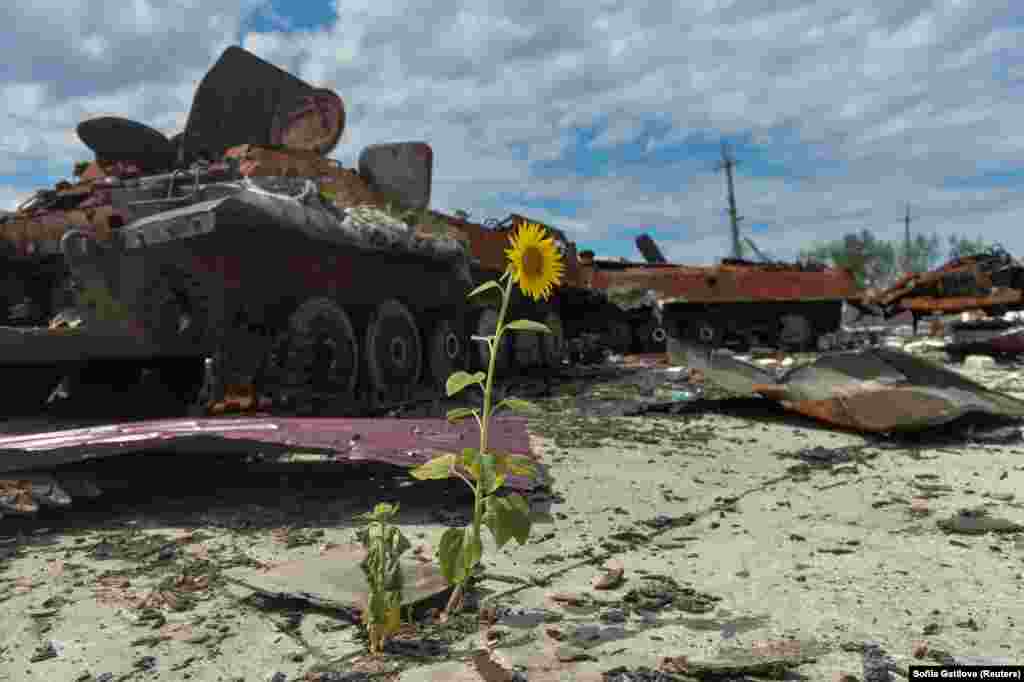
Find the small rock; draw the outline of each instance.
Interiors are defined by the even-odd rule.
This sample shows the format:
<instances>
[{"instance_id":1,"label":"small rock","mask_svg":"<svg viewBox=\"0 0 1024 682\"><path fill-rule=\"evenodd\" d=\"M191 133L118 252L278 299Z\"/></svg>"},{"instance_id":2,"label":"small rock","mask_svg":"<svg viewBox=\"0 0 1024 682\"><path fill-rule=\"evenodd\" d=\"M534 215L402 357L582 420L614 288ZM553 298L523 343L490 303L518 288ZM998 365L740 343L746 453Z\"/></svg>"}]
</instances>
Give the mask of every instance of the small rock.
<instances>
[{"instance_id":1,"label":"small rock","mask_svg":"<svg viewBox=\"0 0 1024 682\"><path fill-rule=\"evenodd\" d=\"M925 641L913 641L911 652L914 659L921 659L925 657L929 650L929 644Z\"/></svg>"},{"instance_id":2,"label":"small rock","mask_svg":"<svg viewBox=\"0 0 1024 682\"><path fill-rule=\"evenodd\" d=\"M927 514L929 511L928 499L926 498L915 497L911 499L910 510L912 513L919 514Z\"/></svg>"},{"instance_id":3,"label":"small rock","mask_svg":"<svg viewBox=\"0 0 1024 682\"><path fill-rule=\"evenodd\" d=\"M977 355L968 355L963 362L963 369L969 371L985 371L995 369L996 365L995 361L991 356Z\"/></svg>"},{"instance_id":4,"label":"small rock","mask_svg":"<svg viewBox=\"0 0 1024 682\"><path fill-rule=\"evenodd\" d=\"M550 600L556 603L573 606L582 606L587 604L589 600L588 596L577 593L563 592L555 592L547 595Z\"/></svg>"},{"instance_id":5,"label":"small rock","mask_svg":"<svg viewBox=\"0 0 1024 682\"><path fill-rule=\"evenodd\" d=\"M589 660L593 660L595 658L583 650L570 646L559 646L555 652L557 660L561 662L569 662Z\"/></svg>"},{"instance_id":6,"label":"small rock","mask_svg":"<svg viewBox=\"0 0 1024 682\"><path fill-rule=\"evenodd\" d=\"M892 673L896 666L891 657L886 654L878 642L867 642L864 646L862 661L863 661L863 676L864 682L890 682L894 679Z\"/></svg>"},{"instance_id":7,"label":"small rock","mask_svg":"<svg viewBox=\"0 0 1024 682\"><path fill-rule=\"evenodd\" d=\"M627 615L625 611L621 609L613 608L601 613L600 618L603 622L610 623L624 623L627 619Z\"/></svg>"},{"instance_id":8,"label":"small rock","mask_svg":"<svg viewBox=\"0 0 1024 682\"><path fill-rule=\"evenodd\" d=\"M606 590L613 589L620 586L624 580L624 569L620 564L606 566L603 574L596 576L592 579L592 586L598 590Z\"/></svg>"}]
</instances>

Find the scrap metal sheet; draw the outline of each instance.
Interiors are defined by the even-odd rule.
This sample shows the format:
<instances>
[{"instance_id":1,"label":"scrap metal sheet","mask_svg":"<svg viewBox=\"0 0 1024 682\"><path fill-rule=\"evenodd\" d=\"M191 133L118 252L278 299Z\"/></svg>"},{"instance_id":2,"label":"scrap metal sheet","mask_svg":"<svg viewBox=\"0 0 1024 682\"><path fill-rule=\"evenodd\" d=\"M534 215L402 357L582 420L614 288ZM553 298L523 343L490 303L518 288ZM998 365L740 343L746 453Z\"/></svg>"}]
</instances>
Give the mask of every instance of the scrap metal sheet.
<instances>
[{"instance_id":1,"label":"scrap metal sheet","mask_svg":"<svg viewBox=\"0 0 1024 682\"><path fill-rule=\"evenodd\" d=\"M410 468L424 463L440 453L457 452L479 444L479 430L474 420L465 420L452 424L443 419L301 418L228 418L152 420L0 437L0 479L17 479L16 471L50 469L60 465L125 454L173 448L175 452L260 454L260 462L336 461L340 464L348 462L377 462ZM532 456L525 419L510 417L492 420L489 431L489 444L493 451ZM513 488L527 490L540 482L521 477L509 477L507 484Z\"/></svg>"},{"instance_id":2,"label":"scrap metal sheet","mask_svg":"<svg viewBox=\"0 0 1024 682\"><path fill-rule=\"evenodd\" d=\"M702 371L706 380L739 394L758 395L778 401L788 409L839 426L865 432L886 433L927 429L947 423L970 414L982 414L1012 419L1024 418L1024 401L989 389L935 363L892 349L876 348L825 355L810 363L796 367L778 379L764 369L728 356L715 355L705 348L685 347L680 355L687 365Z\"/></svg>"}]
</instances>

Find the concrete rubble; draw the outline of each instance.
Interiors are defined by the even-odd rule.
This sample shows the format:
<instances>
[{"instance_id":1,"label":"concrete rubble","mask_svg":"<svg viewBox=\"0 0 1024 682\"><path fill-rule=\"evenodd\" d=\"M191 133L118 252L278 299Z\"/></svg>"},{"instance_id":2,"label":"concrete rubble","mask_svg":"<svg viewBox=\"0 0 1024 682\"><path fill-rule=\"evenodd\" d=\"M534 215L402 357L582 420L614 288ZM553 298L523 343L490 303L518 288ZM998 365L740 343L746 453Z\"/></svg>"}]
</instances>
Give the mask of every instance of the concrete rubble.
<instances>
[{"instance_id":1,"label":"concrete rubble","mask_svg":"<svg viewBox=\"0 0 1024 682\"><path fill-rule=\"evenodd\" d=\"M920 384L923 363L944 382L939 391L962 390L1003 418L996 427L968 414L920 421L913 433L835 427L760 396L751 386L782 386L802 367L836 369L818 354L732 356L744 369L722 379L712 366L674 367L655 356L623 356L601 364L566 369L535 400L543 410L507 433L510 449L530 453L545 466L543 484L524 490L535 518L529 542L499 551L485 532L484 563L463 612L441 619L448 594L434 553L444 529L469 523L473 499L460 481L413 481L392 457L337 458L337 446L355 421L368 453L392 431L408 441L431 431L450 439L426 449L473 446L471 431L459 437L438 419L309 420L308 434L325 428L306 454L293 443L231 439L222 427L215 438L161 440L169 426L111 430L123 444L97 451L99 432L59 437L71 450L13 434L0 454L0 503L35 502L34 514L0 519L0 680L297 680L611 681L763 679L902 679L912 664L1019 664L1024 645L1024 450L1017 407L1024 396L1024 370L1006 361L950 363L939 345L889 332L864 357L879 358ZM366 596L353 539L357 516L382 500L401 503L397 522L414 546L407 562L406 622L378 658L370 658L359 612ZM253 431L260 420L236 420L240 432ZM279 454L260 460L245 457L263 451ZM901 382L885 379L882 388L896 391ZM28 461L56 457L35 470Z\"/></svg>"}]
</instances>

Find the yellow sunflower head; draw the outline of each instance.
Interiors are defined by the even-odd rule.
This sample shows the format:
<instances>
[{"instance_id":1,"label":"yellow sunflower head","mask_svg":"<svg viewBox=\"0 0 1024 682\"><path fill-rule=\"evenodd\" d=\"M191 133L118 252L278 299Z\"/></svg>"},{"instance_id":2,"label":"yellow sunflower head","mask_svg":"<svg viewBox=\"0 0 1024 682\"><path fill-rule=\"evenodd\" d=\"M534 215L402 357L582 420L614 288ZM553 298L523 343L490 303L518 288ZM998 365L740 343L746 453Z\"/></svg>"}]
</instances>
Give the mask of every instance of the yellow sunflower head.
<instances>
[{"instance_id":1,"label":"yellow sunflower head","mask_svg":"<svg viewBox=\"0 0 1024 682\"><path fill-rule=\"evenodd\" d=\"M505 252L510 264L509 268L513 281L517 283L524 295L529 296L535 300L546 299L551 295L553 287L561 282L564 268L561 256L554 242L550 237L545 237L545 229L538 224L528 223L521 226L510 238L511 248Z\"/></svg>"}]
</instances>

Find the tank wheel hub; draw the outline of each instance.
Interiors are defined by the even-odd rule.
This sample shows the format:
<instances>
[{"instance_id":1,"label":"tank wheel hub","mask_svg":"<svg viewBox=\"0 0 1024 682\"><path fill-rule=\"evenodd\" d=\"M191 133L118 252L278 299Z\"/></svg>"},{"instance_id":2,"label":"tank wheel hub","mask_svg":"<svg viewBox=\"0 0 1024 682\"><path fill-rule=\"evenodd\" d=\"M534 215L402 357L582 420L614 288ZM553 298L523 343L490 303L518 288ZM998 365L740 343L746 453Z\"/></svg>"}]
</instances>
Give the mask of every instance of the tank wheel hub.
<instances>
[{"instance_id":1,"label":"tank wheel hub","mask_svg":"<svg viewBox=\"0 0 1024 682\"><path fill-rule=\"evenodd\" d=\"M464 336L461 332L463 328L457 321L457 316L453 314L449 317L440 317L434 320L430 335L428 346L428 362L431 379L436 387L444 387L449 376L454 372L465 368L465 345Z\"/></svg>"},{"instance_id":2,"label":"tank wheel hub","mask_svg":"<svg viewBox=\"0 0 1024 682\"><path fill-rule=\"evenodd\" d=\"M560 367L566 355L566 342L561 318L556 312L549 312L544 319L544 323L551 333L541 335L541 352L543 361L546 367L553 369Z\"/></svg>"},{"instance_id":3,"label":"tank wheel hub","mask_svg":"<svg viewBox=\"0 0 1024 682\"><path fill-rule=\"evenodd\" d=\"M353 396L358 376L359 357L358 344L353 325L346 311L329 299L319 298L305 302L291 317L285 337L272 363L280 373L279 377L285 397L289 398L295 393L304 394L308 398L347 398Z\"/></svg>"},{"instance_id":4,"label":"tank wheel hub","mask_svg":"<svg viewBox=\"0 0 1024 682\"><path fill-rule=\"evenodd\" d=\"M393 364L398 367L406 367L408 363L408 344L405 339L398 337L393 337L390 342L390 357Z\"/></svg>"},{"instance_id":5,"label":"tank wheel hub","mask_svg":"<svg viewBox=\"0 0 1024 682\"><path fill-rule=\"evenodd\" d=\"M450 360L456 360L459 356L461 354L462 344L454 332L449 332L443 336L443 345L445 357Z\"/></svg>"},{"instance_id":6,"label":"tank wheel hub","mask_svg":"<svg viewBox=\"0 0 1024 682\"><path fill-rule=\"evenodd\" d=\"M498 312L489 306L479 313L476 326L476 336L483 337L494 335L497 327ZM505 372L510 367L511 345L511 334L503 334L495 362L495 367L498 372ZM489 345L481 341L476 341L477 347L476 365L480 369L486 371L490 361Z\"/></svg>"},{"instance_id":7,"label":"tank wheel hub","mask_svg":"<svg viewBox=\"0 0 1024 682\"><path fill-rule=\"evenodd\" d=\"M659 326L654 328L651 333L652 340L656 343L664 343L666 339L666 334L665 329Z\"/></svg>"},{"instance_id":8,"label":"tank wheel hub","mask_svg":"<svg viewBox=\"0 0 1024 682\"><path fill-rule=\"evenodd\" d=\"M419 382L422 370L422 349L420 333L417 322L411 311L403 303L392 299L378 305L367 327L365 344L368 375L375 397L387 401L407 399L413 387Z\"/></svg>"}]
</instances>

